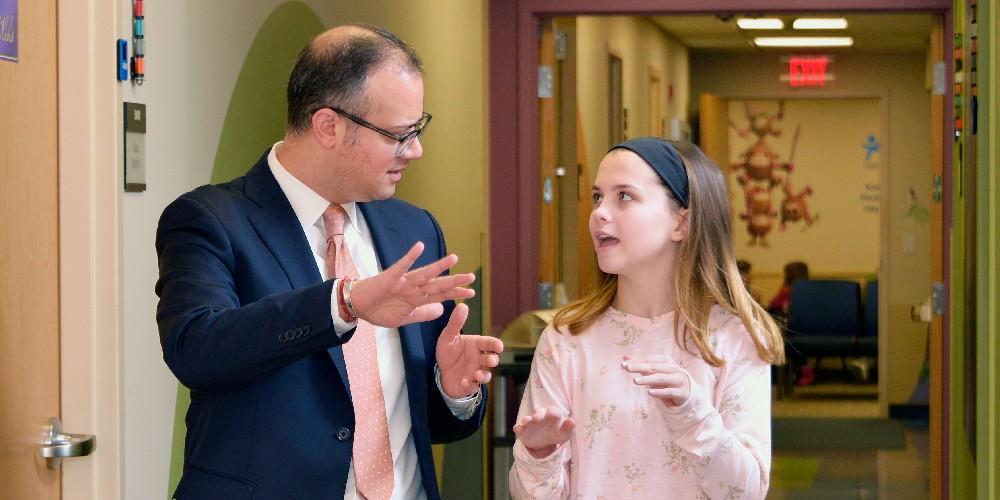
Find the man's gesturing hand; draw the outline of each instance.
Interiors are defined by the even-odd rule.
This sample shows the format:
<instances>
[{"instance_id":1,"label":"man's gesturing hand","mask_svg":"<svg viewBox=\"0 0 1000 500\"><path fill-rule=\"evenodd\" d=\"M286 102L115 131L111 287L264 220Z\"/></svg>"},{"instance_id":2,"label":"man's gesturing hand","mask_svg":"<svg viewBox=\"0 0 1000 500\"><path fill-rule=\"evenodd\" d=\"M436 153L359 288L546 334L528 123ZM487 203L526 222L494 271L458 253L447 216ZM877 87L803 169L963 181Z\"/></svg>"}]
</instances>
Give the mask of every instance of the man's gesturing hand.
<instances>
[{"instance_id":1,"label":"man's gesturing hand","mask_svg":"<svg viewBox=\"0 0 1000 500\"><path fill-rule=\"evenodd\" d=\"M503 350L503 344L500 339L488 336L466 334L462 336L461 329L468 316L468 306L459 303L453 311L445 328L439 337L436 348L436 358L440 371L442 388L447 396L457 399L475 394L480 384L488 383L491 378L491 369L499 364L499 355Z\"/></svg>"},{"instance_id":2,"label":"man's gesturing hand","mask_svg":"<svg viewBox=\"0 0 1000 500\"><path fill-rule=\"evenodd\" d=\"M411 267L424 249L423 242L417 242L400 260L379 274L353 283L351 289L351 300L354 310L360 318L374 325L392 328L407 324L432 320L444 313L441 301L472 298L475 294L473 290L465 287L474 281L475 275L471 273L441 276L442 272L457 264L458 257L452 254L426 266L410 271Z\"/></svg>"}]
</instances>

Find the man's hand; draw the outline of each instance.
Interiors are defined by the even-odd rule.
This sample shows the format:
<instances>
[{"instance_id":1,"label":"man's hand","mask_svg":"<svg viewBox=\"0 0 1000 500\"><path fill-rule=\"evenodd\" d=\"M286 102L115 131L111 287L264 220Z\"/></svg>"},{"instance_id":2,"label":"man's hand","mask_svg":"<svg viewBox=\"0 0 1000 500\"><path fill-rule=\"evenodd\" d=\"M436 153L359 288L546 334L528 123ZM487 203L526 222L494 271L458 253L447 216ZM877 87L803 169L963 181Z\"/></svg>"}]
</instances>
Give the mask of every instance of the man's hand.
<instances>
[{"instance_id":1,"label":"man's hand","mask_svg":"<svg viewBox=\"0 0 1000 500\"><path fill-rule=\"evenodd\" d=\"M532 456L536 458L543 458L551 454L557 446L567 441L571 436L575 424L572 418L564 415L554 408L540 408L533 414L520 417L512 429L518 438Z\"/></svg>"},{"instance_id":2,"label":"man's hand","mask_svg":"<svg viewBox=\"0 0 1000 500\"><path fill-rule=\"evenodd\" d=\"M465 287L474 281L475 275L471 273L441 276L442 272L457 264L458 258L454 253L414 271L409 269L424 250L423 242L417 242L400 260L379 274L353 283L351 289L351 302L358 316L371 324L391 328L407 324L433 320L443 313L442 301L472 298L475 294L474 290Z\"/></svg>"},{"instance_id":3,"label":"man's hand","mask_svg":"<svg viewBox=\"0 0 1000 500\"><path fill-rule=\"evenodd\" d=\"M650 395L660 399L663 403L672 406L682 406L691 396L692 390L688 373L670 357L665 355L652 355L644 359L633 359L626 354L622 362L623 369L639 375L633 379L635 384L647 387Z\"/></svg>"},{"instance_id":4,"label":"man's hand","mask_svg":"<svg viewBox=\"0 0 1000 500\"><path fill-rule=\"evenodd\" d=\"M459 303L454 309L445 328L440 335L436 347L436 360L439 367L442 388L447 396L457 399L475 394L478 390L480 384L488 383L491 378L491 369L499 364L499 355L503 350L502 340L494 337L468 334L463 336L460 331L468 316L468 306Z\"/></svg>"}]
</instances>

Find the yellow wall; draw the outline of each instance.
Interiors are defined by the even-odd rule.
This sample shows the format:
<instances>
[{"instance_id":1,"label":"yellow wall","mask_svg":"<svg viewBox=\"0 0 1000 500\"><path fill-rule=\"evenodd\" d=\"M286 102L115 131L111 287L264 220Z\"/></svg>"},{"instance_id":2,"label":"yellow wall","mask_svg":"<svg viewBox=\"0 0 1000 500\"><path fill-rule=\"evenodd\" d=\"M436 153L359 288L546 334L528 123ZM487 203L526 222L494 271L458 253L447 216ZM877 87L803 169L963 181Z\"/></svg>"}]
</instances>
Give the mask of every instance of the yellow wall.
<instances>
[{"instance_id":1,"label":"yellow wall","mask_svg":"<svg viewBox=\"0 0 1000 500\"><path fill-rule=\"evenodd\" d=\"M881 195L889 210L884 244L888 245L887 261L882 263L883 276L887 278L881 285L880 300L888 300L888 320L881 331L888 336L887 366L881 366L880 376L886 377L888 403L904 403L912 390L924 358L927 327L911 322L910 305L920 302L930 294L928 229L904 228L904 217L909 207L909 189L913 188L919 200L927 206L931 196L929 133L929 91L925 88L926 54L922 52L838 54L829 69L837 78L820 91L795 92L779 80L779 74L788 72L779 59L783 54L773 52L758 54L744 52L736 54L701 52L690 54L692 105L697 106L699 93L710 92L729 97L753 98L800 97L814 95L849 97L880 95L888 95L888 135L882 139L883 166L888 169L886 184L881 186ZM904 234L913 232L915 253L904 253ZM843 228L843 238L850 238L855 245L873 245L871 241L852 238L851 227ZM808 152L802 151L795 155L805 158Z\"/></svg>"},{"instance_id":2,"label":"yellow wall","mask_svg":"<svg viewBox=\"0 0 1000 500\"><path fill-rule=\"evenodd\" d=\"M862 146L869 134L875 134L878 140L884 140L881 133L881 113L879 99L793 99L784 101L783 117L778 121L779 102L772 100L734 100L729 100L729 121L738 128L729 127L729 159L732 165L742 163L745 152L757 143L758 137L752 133L741 135L747 128L747 105L753 114L763 113L772 117L772 125L781 131L779 136L767 135L763 139L768 149L778 156L774 174L780 183L772 187L770 181L749 179L741 186L737 179L751 175L743 168L732 169L729 175L730 198L734 212L734 244L737 256L750 262L755 273L770 273L780 275L786 262L797 260L807 262L812 273L851 272L858 274L875 274L878 265L879 215L879 166L881 154L875 153L868 157ZM747 228L748 223L738 216L748 213L746 194L759 190L766 199L768 192L772 213L770 232L763 236L767 246L759 239L752 238ZM813 194L804 197L813 225L803 220L791 221L782 229L782 204L786 197L783 187L790 186L791 196L798 196L808 187ZM789 160L794 142L796 151L791 172L784 171L780 166ZM750 162L757 162L763 155L756 154ZM867 242L860 246L856 241Z\"/></svg>"},{"instance_id":3,"label":"yellow wall","mask_svg":"<svg viewBox=\"0 0 1000 500\"><path fill-rule=\"evenodd\" d=\"M622 59L623 71L623 103L628 113L627 137L651 136L650 97L650 76L658 76L661 82L662 96L662 115L666 120L666 131L669 136L671 118L686 119L688 111L688 50L645 19L633 17L577 17L577 88L588 161L593 176L600 161L609 147L608 92L608 56L612 54ZM673 85L673 99L667 99L668 85Z\"/></svg>"}]
</instances>

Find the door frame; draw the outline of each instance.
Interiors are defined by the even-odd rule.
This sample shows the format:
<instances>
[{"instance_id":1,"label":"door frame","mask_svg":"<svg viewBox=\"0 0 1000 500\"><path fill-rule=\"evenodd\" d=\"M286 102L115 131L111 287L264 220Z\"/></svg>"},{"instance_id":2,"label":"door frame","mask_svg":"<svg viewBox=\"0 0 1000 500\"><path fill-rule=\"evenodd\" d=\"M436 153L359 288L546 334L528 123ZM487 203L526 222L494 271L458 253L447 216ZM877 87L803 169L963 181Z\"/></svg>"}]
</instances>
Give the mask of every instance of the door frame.
<instances>
[{"instance_id":1,"label":"door frame","mask_svg":"<svg viewBox=\"0 0 1000 500\"><path fill-rule=\"evenodd\" d=\"M538 159L537 47L539 18L552 16L613 15L710 14L720 12L923 12L943 16L945 33L946 92L944 110L943 186L944 234L950 234L952 215L952 142L947 136L953 117L953 0L635 0L626 3L613 0L489 0L488 20L489 44L489 192L490 270L488 278L489 290L490 332L498 333L522 312L537 309L539 197L541 193ZM944 265L945 306L940 344L930 348L942 350L943 408L931 409L941 415L941 429L949 429L950 319L948 299L950 295L950 268ZM947 498L950 486L948 465L950 454L949 438L946 431L943 436L939 465L930 475L942 478L931 498ZM943 238L944 262L950 262L950 241Z\"/></svg>"},{"instance_id":2,"label":"door frame","mask_svg":"<svg viewBox=\"0 0 1000 500\"><path fill-rule=\"evenodd\" d=\"M117 67L111 53L118 32L119 4L117 0L61 1L57 5L58 58L59 186L60 366L61 418L68 432L96 434L98 443L94 454L88 458L62 461L62 499L67 500L119 499L122 495L122 385L120 285L121 272L120 191L123 179L121 135L120 90L114 76Z\"/></svg>"}]
</instances>

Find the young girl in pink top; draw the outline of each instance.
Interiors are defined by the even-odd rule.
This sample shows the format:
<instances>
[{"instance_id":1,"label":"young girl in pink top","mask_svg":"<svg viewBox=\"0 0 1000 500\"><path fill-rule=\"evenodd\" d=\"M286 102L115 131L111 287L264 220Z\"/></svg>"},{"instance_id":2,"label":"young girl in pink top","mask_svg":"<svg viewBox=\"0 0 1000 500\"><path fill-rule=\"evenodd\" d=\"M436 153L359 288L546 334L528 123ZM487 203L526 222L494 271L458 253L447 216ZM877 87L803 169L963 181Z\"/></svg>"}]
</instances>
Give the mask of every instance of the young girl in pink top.
<instances>
[{"instance_id":1,"label":"young girl in pink top","mask_svg":"<svg viewBox=\"0 0 1000 500\"><path fill-rule=\"evenodd\" d=\"M724 175L696 146L646 137L614 146L600 164L593 190L594 207L589 223L600 269L600 281L594 292L560 310L539 341L515 427L514 463L508 480L514 499L764 499L768 488L771 453L770 428L770 365L784 362L783 343L778 327L746 290L737 268L731 238L730 210Z\"/></svg>"}]
</instances>

